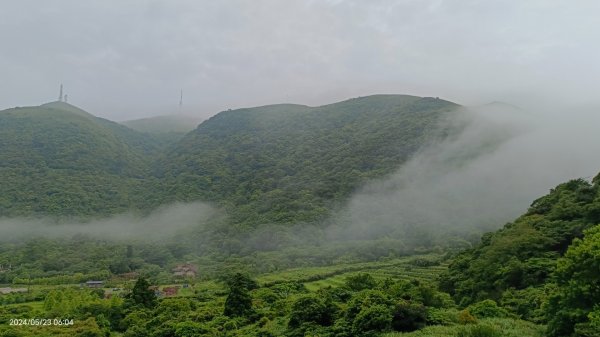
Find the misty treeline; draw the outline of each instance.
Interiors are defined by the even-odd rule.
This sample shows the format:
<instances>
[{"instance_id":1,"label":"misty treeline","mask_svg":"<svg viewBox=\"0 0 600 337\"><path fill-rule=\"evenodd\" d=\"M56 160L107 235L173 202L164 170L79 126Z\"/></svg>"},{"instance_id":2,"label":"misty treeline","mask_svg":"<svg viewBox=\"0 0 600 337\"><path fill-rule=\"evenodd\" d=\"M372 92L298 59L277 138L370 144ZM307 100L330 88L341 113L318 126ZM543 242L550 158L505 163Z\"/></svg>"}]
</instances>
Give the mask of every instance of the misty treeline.
<instances>
[{"instance_id":1,"label":"misty treeline","mask_svg":"<svg viewBox=\"0 0 600 337\"><path fill-rule=\"evenodd\" d=\"M43 312L77 318L76 330L91 336L111 335L116 332L129 336L304 336L308 334L327 336L374 336L393 331L408 332L422 329L419 335L498 336L506 335L594 337L600 329L598 305L600 297L596 284L600 276L598 248L600 242L600 175L590 182L580 179L561 184L547 195L535 200L526 213L497 232L485 235L479 244L451 258L451 264L435 283L414 279L376 278L366 272L345 277L342 284L310 292L301 278L258 283L236 269L217 277L223 285L200 288L191 296L155 300L146 280L142 278L123 296L104 300L96 290L61 288L1 298L18 301L43 300ZM445 258L439 254L425 258L414 258L391 267L396 272L403 269L405 273L416 266L438 266ZM21 317L33 317L41 312L25 305L18 306ZM134 248L126 247L123 256L134 259L136 254ZM0 308L0 321L11 315L10 309ZM1 328L6 333L16 333L13 327Z\"/></svg>"},{"instance_id":2,"label":"misty treeline","mask_svg":"<svg viewBox=\"0 0 600 337\"><path fill-rule=\"evenodd\" d=\"M12 271L1 276L5 279L26 274L44 278L61 272L86 273L109 270L114 273L138 270L155 277L177 261L199 259L209 275L214 275L212 267L254 269L250 272L266 272L294 266L317 265L370 260L431 250L463 249L477 242L482 232L495 229L524 211L531 201L558 182L596 170L600 163L580 147L594 149L597 143L576 144L578 132L587 128L576 119L541 123L537 114L501 104L467 109L442 100L407 96L381 95L354 99L318 108L292 105L280 105L223 112L210 119L166 150L135 151L152 135L135 133L114 123L98 119L73 107L44 107L44 114L59 112L61 118L41 117L34 108L27 110L17 124L24 128L34 122L52 126L43 148L29 148L33 164L13 159L0 170L7 178L2 196L13 211L3 208L0 230L2 241L2 263L13 265ZM96 154L91 147L75 161L61 160L74 151L66 141L55 142L56 130L73 111L79 126L78 137L89 137L88 142L116 140L105 136L113 131L122 136ZM38 236L37 245L49 244L49 251L73 261L65 264L53 262L50 254L29 260L33 247L22 242ZM122 154L108 156L112 148L138 158L139 172L124 168L117 172L131 177L114 176L115 158L128 158ZM108 186L104 178L125 183L96 199L96 194ZM553 146L557 124L571 137ZM121 257L127 245L135 246L137 262ZM110 206L115 200L135 209L121 214ZM88 253L110 263L86 264ZM146 255L144 246L155 246L160 257ZM105 166L85 162L89 158L106 160ZM64 249L73 240L81 245L70 252ZM64 173L85 174L85 183ZM561 159L567 152L576 168ZM128 189L130 178L142 189ZM109 196L112 201L103 208L104 197ZM23 217L9 217L14 210ZM13 142L25 146L18 136ZM20 174L14 172L22 167L28 168ZM31 205L50 207L34 210ZM38 183L30 184L33 176Z\"/></svg>"},{"instance_id":3,"label":"misty treeline","mask_svg":"<svg viewBox=\"0 0 600 337\"><path fill-rule=\"evenodd\" d=\"M302 335L312 333L333 336L369 336L388 331L411 331L431 324L464 336L495 335L507 329L539 337L545 329L550 336L593 336L598 327L598 294L593 286L598 277L597 234L600 177L588 179L598 168L596 133L589 133L590 126L574 118L541 124L536 113L495 105L467 110L433 98L374 96L316 108L288 105L231 111L215 116L162 153L154 163L146 157L142 172L113 171L115 163L98 169L98 174L118 182L117 172L132 174L142 190L128 190L124 184L110 193L132 203L106 209L81 207L102 204L102 198L86 204L95 181L54 190L65 168L93 178L83 159L66 168L37 157L35 170L17 174L18 168L32 164L13 160L0 171L12 181L2 187L8 192L34 178L43 180L35 188L2 195L17 216L0 219L0 283L55 286L130 274L157 285L183 281L171 273L173 266L189 260L201 268L195 282L222 280L221 285L196 290L190 297L138 304L120 297L105 301L91 291L53 290L4 296L5 304L44 300L44 310L60 310L62 303L80 320L79 326L96 334L122 332L128 335ZM314 294L303 283L333 277L345 269L248 287L227 279L238 272L256 276L295 267L338 266L365 261L391 261L397 257L427 252L437 253L435 261L417 261L414 265L435 266L451 263L437 284L360 276ZM42 155L53 148L68 153L64 143L49 143L31 152ZM38 313L25 305L16 307L24 316ZM573 177L584 177L557 186L541 199L549 187ZM84 115L84 124L92 128L96 117ZM27 210L38 199L45 208ZM556 141L557 129L570 137ZM501 231L480 235L508 223ZM124 213L116 210L128 205L134 208ZM36 194L50 185L52 193Z\"/></svg>"},{"instance_id":4,"label":"misty treeline","mask_svg":"<svg viewBox=\"0 0 600 337\"><path fill-rule=\"evenodd\" d=\"M38 271L35 275L49 275L65 270L61 265L25 258L29 253L13 254L8 251L31 249L17 242L36 237L69 240L75 236L92 242L96 239L121 248L127 240L133 245L161 242L160 247L172 242L182 251L160 263L146 262L163 267L184 256L216 256L212 260L226 259L248 265L244 259L263 260L261 270L271 270L294 265L323 264L338 260L370 259L408 251L417 246L398 238L383 238L384 244L361 242L349 244L331 242L336 215L356 188L371 179L391 173L424 145L442 138L451 130L438 127L439 123L455 111L457 105L443 100L407 96L381 95L356 99L316 108L290 105L282 105L223 112L205 122L178 142L162 150L150 142L152 134L141 134L108 121L99 119L67 104L57 103L37 107L6 110L0 114L5 140L0 170L3 180L0 193L2 240L12 242L10 248L4 248L3 262L14 265L10 274ZM87 270L73 262L68 272L82 272ZM286 248L287 254L268 253ZM268 254L269 258L251 256L255 254ZM126 269L137 270L140 266L133 264ZM86 245L79 248L84 253Z\"/></svg>"},{"instance_id":5,"label":"misty treeline","mask_svg":"<svg viewBox=\"0 0 600 337\"><path fill-rule=\"evenodd\" d=\"M364 181L391 173L432 137L437 131L436 124L458 106L444 100L396 95L380 95L351 100L315 108L296 105L278 105L222 112L204 122L180 141L163 148L155 142L155 134L141 133L112 122L98 118L65 103L52 103L37 107L8 109L0 113L3 147L0 156L0 177L6 182L0 186L0 217L57 216L63 218L84 218L103 217L134 210L144 214L166 203L198 201L213 202L227 209L232 222L247 226L269 223L292 223L319 219Z\"/></svg>"}]
</instances>

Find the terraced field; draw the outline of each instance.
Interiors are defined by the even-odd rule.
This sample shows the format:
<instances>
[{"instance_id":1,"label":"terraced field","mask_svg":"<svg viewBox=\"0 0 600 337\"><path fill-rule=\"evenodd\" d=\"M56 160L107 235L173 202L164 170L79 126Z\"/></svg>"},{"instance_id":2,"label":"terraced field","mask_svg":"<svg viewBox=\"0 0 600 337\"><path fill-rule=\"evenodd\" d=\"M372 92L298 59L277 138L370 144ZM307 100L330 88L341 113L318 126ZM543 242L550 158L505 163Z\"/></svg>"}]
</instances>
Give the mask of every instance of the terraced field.
<instances>
[{"instance_id":1,"label":"terraced field","mask_svg":"<svg viewBox=\"0 0 600 337\"><path fill-rule=\"evenodd\" d=\"M335 287L343 285L347 277L362 272L367 272L377 279L383 280L387 278L408 280L413 279L425 281L435 281L438 275L447 268L447 264L443 263L435 263L440 260L440 256L434 255L421 255L376 262L332 265L334 266L291 269L281 272L266 274L257 277L258 282L262 285L268 286L283 282L292 281L296 281L304 283L309 290L317 290L324 287ZM414 265L420 263L428 266L422 266Z\"/></svg>"}]
</instances>

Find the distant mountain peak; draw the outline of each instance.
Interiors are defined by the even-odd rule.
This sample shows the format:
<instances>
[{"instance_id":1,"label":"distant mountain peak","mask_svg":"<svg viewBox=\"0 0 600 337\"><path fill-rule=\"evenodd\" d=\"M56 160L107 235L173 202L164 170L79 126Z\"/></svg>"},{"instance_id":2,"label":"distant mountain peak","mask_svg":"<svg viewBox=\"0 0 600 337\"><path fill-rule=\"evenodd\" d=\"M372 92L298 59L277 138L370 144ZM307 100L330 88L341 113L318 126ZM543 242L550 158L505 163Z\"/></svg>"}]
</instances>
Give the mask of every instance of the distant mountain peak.
<instances>
[{"instance_id":1,"label":"distant mountain peak","mask_svg":"<svg viewBox=\"0 0 600 337\"><path fill-rule=\"evenodd\" d=\"M120 122L123 125L140 132L151 133L186 133L194 129L202 120L202 118L185 115L163 115L161 116L156 116Z\"/></svg>"}]
</instances>

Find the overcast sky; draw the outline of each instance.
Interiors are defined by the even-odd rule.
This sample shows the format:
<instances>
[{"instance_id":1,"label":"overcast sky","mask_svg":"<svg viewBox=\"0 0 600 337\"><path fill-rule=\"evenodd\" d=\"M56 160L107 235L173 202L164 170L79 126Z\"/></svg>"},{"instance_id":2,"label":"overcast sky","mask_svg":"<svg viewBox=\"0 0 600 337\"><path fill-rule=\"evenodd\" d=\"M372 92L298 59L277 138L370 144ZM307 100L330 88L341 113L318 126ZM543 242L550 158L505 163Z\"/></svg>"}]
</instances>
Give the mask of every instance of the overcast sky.
<instances>
[{"instance_id":1,"label":"overcast sky","mask_svg":"<svg viewBox=\"0 0 600 337\"><path fill-rule=\"evenodd\" d=\"M286 0L177 1L51 0L2 1L0 5L0 108L38 104L57 99L59 83L63 83L70 102L100 116L116 120L177 112L180 88L184 90L185 112L208 116L224 109L287 102L315 105L376 93L403 93L424 96L437 96L467 105L503 100L515 103L530 99L553 99L568 103L597 103L600 77L600 1L515 0L511 1L437 0L347 0Z\"/></svg>"}]
</instances>

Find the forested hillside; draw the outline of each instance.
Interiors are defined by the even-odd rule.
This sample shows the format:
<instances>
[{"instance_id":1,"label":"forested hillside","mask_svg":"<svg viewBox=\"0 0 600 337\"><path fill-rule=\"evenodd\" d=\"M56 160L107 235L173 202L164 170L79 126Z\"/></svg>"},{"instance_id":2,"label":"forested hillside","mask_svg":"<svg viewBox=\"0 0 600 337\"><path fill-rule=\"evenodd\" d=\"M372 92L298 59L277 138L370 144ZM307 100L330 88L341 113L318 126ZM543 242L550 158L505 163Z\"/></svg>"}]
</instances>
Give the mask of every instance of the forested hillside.
<instances>
[{"instance_id":1,"label":"forested hillside","mask_svg":"<svg viewBox=\"0 0 600 337\"><path fill-rule=\"evenodd\" d=\"M12 108L0 112L0 198L0 217L42 215L70 216L105 215L126 211L136 204L137 193L148 174L148 167L153 157L159 154L160 148L152 138L110 121L95 117L82 110L63 102L54 102L37 107Z\"/></svg>"},{"instance_id":2,"label":"forested hillside","mask_svg":"<svg viewBox=\"0 0 600 337\"><path fill-rule=\"evenodd\" d=\"M13 241L5 238L0 244L0 283L20 286L20 292L3 295L0 322L6 322L16 313L25 318L59 315L77 318L74 329L95 336L174 336L210 335L215 336L376 336L387 332L391 337L418 330L413 336L543 336L595 337L600 329L600 175L591 181L576 179L555 187L549 194L534 201L526 213L497 232L484 235L479 244L456 255L457 248L468 246L470 242L451 235L421 245L402 237L380 237L369 240L326 240L326 220L362 183L391 174L422 147L461 131L461 124L439 124L455 113L457 105L443 100L410 96L384 95L353 99L325 106L280 105L225 111L209 119L174 144L91 115L75 107L60 102L0 111L0 216L6 225L13 216L18 224L33 222L27 216L48 216L61 218L107 216L130 210L145 212L173 202L207 201L212 207L201 203L179 204L193 213L208 208L216 214L205 218L177 218L193 224L184 231L158 237L158 241L145 240L146 227L138 227L133 240L104 239L85 235L71 235ZM38 335L38 327L0 327L3 334ZM95 291L73 285L93 279L105 280L105 289ZM194 273L183 278L175 271L183 265L191 265ZM116 218L115 237L126 223L137 217ZM173 226L169 218L158 217L159 229ZM238 272L242 271L258 278L259 283ZM92 227L110 222L88 222ZM62 335L58 328L47 335ZM426 251L429 255L405 257Z\"/></svg>"},{"instance_id":3,"label":"forested hillside","mask_svg":"<svg viewBox=\"0 0 600 337\"><path fill-rule=\"evenodd\" d=\"M252 225L268 223L291 223L313 221L320 218L347 198L353 190L368 180L391 173L421 147L437 134L439 121L459 106L440 99L398 95L378 95L354 99L314 108L298 105L277 105L221 112L203 123L163 157L155 168L155 174L163 183L164 201L203 199L226 205L235 222Z\"/></svg>"},{"instance_id":4,"label":"forested hillside","mask_svg":"<svg viewBox=\"0 0 600 337\"><path fill-rule=\"evenodd\" d=\"M551 190L549 194L533 202L527 213L497 232L484 235L479 245L458 255L441 279L441 288L451 294L457 302L464 306L487 299L495 300L515 314L538 323L548 323L548 331L551 336L596 336L600 329L600 238L600 174L590 183L581 179L569 181Z\"/></svg>"},{"instance_id":5,"label":"forested hillside","mask_svg":"<svg viewBox=\"0 0 600 337\"><path fill-rule=\"evenodd\" d=\"M4 182L0 188L0 216L20 216L41 215L82 217L113 214L130 210L146 210L177 201L210 201L227 208L233 222L254 225L268 223L290 223L319 220L366 180L390 173L439 132L437 122L458 105L443 100L399 95L380 95L354 99L315 108L297 105L276 105L222 112L206 121L176 144L181 134L159 133L157 121L131 122L131 126L146 132L139 132L113 122L95 117L69 104L58 101L37 107L15 108L0 112L0 177Z\"/></svg>"}]
</instances>

